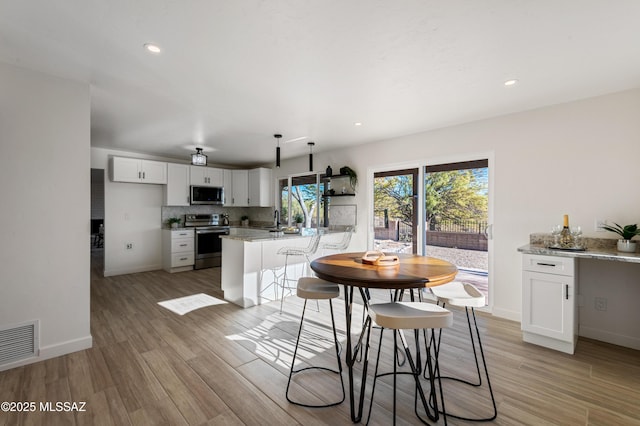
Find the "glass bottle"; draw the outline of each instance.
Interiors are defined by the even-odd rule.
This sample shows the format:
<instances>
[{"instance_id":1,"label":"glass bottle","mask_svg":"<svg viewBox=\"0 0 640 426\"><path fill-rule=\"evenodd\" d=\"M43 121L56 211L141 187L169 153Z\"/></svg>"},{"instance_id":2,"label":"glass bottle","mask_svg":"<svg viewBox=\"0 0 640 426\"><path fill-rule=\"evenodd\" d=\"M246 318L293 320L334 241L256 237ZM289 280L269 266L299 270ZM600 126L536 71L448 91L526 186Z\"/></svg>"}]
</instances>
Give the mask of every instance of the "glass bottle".
<instances>
[{"instance_id":1,"label":"glass bottle","mask_svg":"<svg viewBox=\"0 0 640 426\"><path fill-rule=\"evenodd\" d=\"M571 247L573 242L573 239L569 228L569 224L568 215L564 215L563 225L563 229L560 233L560 245L563 247Z\"/></svg>"}]
</instances>

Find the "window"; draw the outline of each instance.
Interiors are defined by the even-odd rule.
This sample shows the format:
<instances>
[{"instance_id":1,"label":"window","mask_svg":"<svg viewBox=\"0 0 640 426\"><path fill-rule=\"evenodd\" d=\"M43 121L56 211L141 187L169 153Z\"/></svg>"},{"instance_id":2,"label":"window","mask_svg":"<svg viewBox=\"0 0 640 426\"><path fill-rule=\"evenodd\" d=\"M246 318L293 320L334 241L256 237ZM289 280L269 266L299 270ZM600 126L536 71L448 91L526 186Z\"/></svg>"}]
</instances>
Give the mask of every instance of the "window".
<instances>
[{"instance_id":1,"label":"window","mask_svg":"<svg viewBox=\"0 0 640 426\"><path fill-rule=\"evenodd\" d=\"M296 218L300 218L304 227L312 228L324 223L324 201L321 195L324 191L324 185L321 181L320 174L315 174L294 175L279 180L279 207L281 214L281 223L292 227L296 222Z\"/></svg>"}]
</instances>

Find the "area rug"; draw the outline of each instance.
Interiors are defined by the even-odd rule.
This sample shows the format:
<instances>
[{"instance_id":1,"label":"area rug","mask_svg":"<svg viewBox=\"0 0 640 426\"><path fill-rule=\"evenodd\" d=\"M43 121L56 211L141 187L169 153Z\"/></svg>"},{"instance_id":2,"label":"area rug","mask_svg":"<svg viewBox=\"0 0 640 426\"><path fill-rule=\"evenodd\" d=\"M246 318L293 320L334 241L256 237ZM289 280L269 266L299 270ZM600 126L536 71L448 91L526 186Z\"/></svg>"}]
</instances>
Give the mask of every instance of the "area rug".
<instances>
[{"instance_id":1,"label":"area rug","mask_svg":"<svg viewBox=\"0 0 640 426\"><path fill-rule=\"evenodd\" d=\"M159 305L174 312L175 314L183 315L197 309L218 304L226 304L227 302L208 295L203 293L200 293L189 296L158 302Z\"/></svg>"}]
</instances>

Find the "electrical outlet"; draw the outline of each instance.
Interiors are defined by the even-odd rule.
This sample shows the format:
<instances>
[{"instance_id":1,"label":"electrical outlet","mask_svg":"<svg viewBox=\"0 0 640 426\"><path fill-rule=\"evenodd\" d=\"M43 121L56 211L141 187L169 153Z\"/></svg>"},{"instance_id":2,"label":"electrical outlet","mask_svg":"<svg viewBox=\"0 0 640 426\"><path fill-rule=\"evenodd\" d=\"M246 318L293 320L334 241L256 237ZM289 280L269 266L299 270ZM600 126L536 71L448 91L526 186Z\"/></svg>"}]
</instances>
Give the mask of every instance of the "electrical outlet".
<instances>
[{"instance_id":1,"label":"electrical outlet","mask_svg":"<svg viewBox=\"0 0 640 426\"><path fill-rule=\"evenodd\" d=\"M607 311L607 299L605 298L600 297L596 297L594 303L595 310L600 311Z\"/></svg>"},{"instance_id":2,"label":"electrical outlet","mask_svg":"<svg viewBox=\"0 0 640 426\"><path fill-rule=\"evenodd\" d=\"M128 250L133 248L133 243L127 243L126 245L126 249Z\"/></svg>"},{"instance_id":3,"label":"electrical outlet","mask_svg":"<svg viewBox=\"0 0 640 426\"><path fill-rule=\"evenodd\" d=\"M598 232L605 232L604 228L603 230L602 227L602 226L607 224L607 220L605 219L600 219L596 218L595 221L595 231Z\"/></svg>"}]
</instances>

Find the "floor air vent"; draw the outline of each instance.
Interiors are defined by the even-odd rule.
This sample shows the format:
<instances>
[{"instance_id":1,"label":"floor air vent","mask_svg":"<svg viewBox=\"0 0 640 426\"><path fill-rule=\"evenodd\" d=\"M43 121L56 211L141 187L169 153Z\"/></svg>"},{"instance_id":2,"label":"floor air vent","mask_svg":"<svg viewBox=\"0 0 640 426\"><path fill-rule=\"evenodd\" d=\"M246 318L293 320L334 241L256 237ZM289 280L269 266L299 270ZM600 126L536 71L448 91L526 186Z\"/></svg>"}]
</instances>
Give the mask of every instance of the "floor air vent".
<instances>
[{"instance_id":1,"label":"floor air vent","mask_svg":"<svg viewBox=\"0 0 640 426\"><path fill-rule=\"evenodd\" d=\"M35 356L37 348L37 320L33 322L10 328L0 330L0 366L14 362L23 359Z\"/></svg>"}]
</instances>

